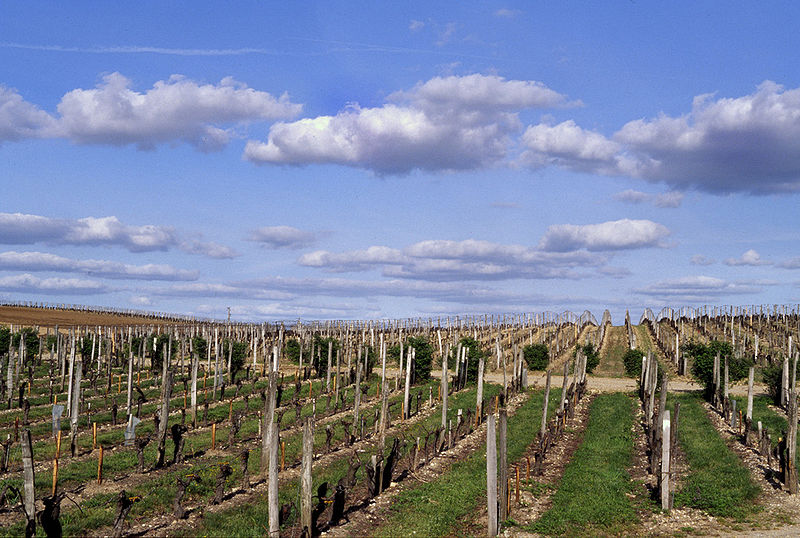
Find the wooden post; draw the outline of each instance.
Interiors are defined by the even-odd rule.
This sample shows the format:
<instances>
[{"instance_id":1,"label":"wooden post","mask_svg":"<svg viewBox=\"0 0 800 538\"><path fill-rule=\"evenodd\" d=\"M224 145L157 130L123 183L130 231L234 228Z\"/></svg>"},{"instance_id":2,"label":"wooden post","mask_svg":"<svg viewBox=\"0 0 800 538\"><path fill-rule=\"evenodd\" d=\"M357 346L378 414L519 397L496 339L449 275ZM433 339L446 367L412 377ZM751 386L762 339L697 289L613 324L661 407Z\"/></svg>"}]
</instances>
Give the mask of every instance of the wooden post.
<instances>
[{"instance_id":1,"label":"wooden post","mask_svg":"<svg viewBox=\"0 0 800 538\"><path fill-rule=\"evenodd\" d=\"M484 358L482 353L479 360L478 377L478 383L476 401L476 428L479 424L482 416L483 410L482 406L483 402L483 387L484 379L483 381L484 373Z\"/></svg>"},{"instance_id":2,"label":"wooden post","mask_svg":"<svg viewBox=\"0 0 800 538\"><path fill-rule=\"evenodd\" d=\"M567 394L568 375L569 363L565 362L564 366L562 387L561 398L559 409L560 413L564 411Z\"/></svg>"},{"instance_id":3,"label":"wooden post","mask_svg":"<svg viewBox=\"0 0 800 538\"><path fill-rule=\"evenodd\" d=\"M212 440L211 449L213 450L215 449L216 435L216 423L212 423Z\"/></svg>"},{"instance_id":4,"label":"wooden post","mask_svg":"<svg viewBox=\"0 0 800 538\"><path fill-rule=\"evenodd\" d=\"M54 459L53 464L52 479L52 483L51 496L55 496L57 491L58 469L58 459Z\"/></svg>"},{"instance_id":5,"label":"wooden post","mask_svg":"<svg viewBox=\"0 0 800 538\"><path fill-rule=\"evenodd\" d=\"M97 477L97 483L98 485L102 484L102 472L103 464L104 450L102 445L101 444L100 449L98 462Z\"/></svg>"},{"instance_id":6,"label":"wooden post","mask_svg":"<svg viewBox=\"0 0 800 538\"><path fill-rule=\"evenodd\" d=\"M303 426L303 442L302 463L301 486L301 507L300 511L301 527L301 532L305 532L305 536L313 536L314 532L312 528L312 472L313 450L313 420L308 416Z\"/></svg>"},{"instance_id":7,"label":"wooden post","mask_svg":"<svg viewBox=\"0 0 800 538\"><path fill-rule=\"evenodd\" d=\"M22 433L22 452L24 487L24 495L23 506L25 515L27 520L27 524L25 532L27 536L35 536L36 522L35 497L34 485L35 481L34 470L33 454L30 430L26 428Z\"/></svg>"},{"instance_id":8,"label":"wooden post","mask_svg":"<svg viewBox=\"0 0 800 538\"><path fill-rule=\"evenodd\" d=\"M509 494L508 489L507 449L507 410L504 408L500 410L499 419L499 470L500 474L499 479L501 489L500 496L502 500L500 515L500 521L506 520L508 516L507 503L507 499Z\"/></svg>"},{"instance_id":9,"label":"wooden post","mask_svg":"<svg viewBox=\"0 0 800 538\"><path fill-rule=\"evenodd\" d=\"M270 435L268 483L269 529L269 535L278 537L280 529L279 523L278 472L278 448L279 432L278 425L273 421L270 425L271 434Z\"/></svg>"},{"instance_id":10,"label":"wooden post","mask_svg":"<svg viewBox=\"0 0 800 538\"><path fill-rule=\"evenodd\" d=\"M285 468L285 441L281 441L280 462L280 469L282 472Z\"/></svg>"},{"instance_id":11,"label":"wooden post","mask_svg":"<svg viewBox=\"0 0 800 538\"><path fill-rule=\"evenodd\" d=\"M97 448L97 423L93 421L92 425L93 429L93 442L92 446L93 450Z\"/></svg>"},{"instance_id":12,"label":"wooden post","mask_svg":"<svg viewBox=\"0 0 800 538\"><path fill-rule=\"evenodd\" d=\"M497 536L498 532L497 471L496 423L496 415L490 414L487 420L487 439L486 450L487 472L487 500L488 522L488 531L487 536L492 537Z\"/></svg>"},{"instance_id":13,"label":"wooden post","mask_svg":"<svg viewBox=\"0 0 800 538\"><path fill-rule=\"evenodd\" d=\"M548 408L551 383L551 370L547 370L546 384L544 398L542 416L541 424L540 429L540 439L544 437L546 430Z\"/></svg>"},{"instance_id":14,"label":"wooden post","mask_svg":"<svg viewBox=\"0 0 800 538\"><path fill-rule=\"evenodd\" d=\"M663 510L668 510L671 508L670 503L670 444L671 437L670 410L665 410L663 414L663 421L661 427L662 452L661 455L661 506Z\"/></svg>"},{"instance_id":15,"label":"wooden post","mask_svg":"<svg viewBox=\"0 0 800 538\"><path fill-rule=\"evenodd\" d=\"M797 438L798 413L797 394L793 386L789 396L788 428L787 437L787 486L790 494L794 495L798 493L798 476L796 464Z\"/></svg>"}]
</instances>

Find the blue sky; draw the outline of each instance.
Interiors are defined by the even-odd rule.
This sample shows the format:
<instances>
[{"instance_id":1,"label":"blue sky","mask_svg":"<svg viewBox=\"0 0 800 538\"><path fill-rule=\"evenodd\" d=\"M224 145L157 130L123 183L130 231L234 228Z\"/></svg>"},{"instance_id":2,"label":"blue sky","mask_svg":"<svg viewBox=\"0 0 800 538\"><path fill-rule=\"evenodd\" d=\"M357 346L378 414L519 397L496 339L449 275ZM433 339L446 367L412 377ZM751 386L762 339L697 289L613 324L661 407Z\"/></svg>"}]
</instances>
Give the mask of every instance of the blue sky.
<instances>
[{"instance_id":1,"label":"blue sky","mask_svg":"<svg viewBox=\"0 0 800 538\"><path fill-rule=\"evenodd\" d=\"M240 320L435 317L457 314L591 310L598 318L607 307L618 324L627 307L635 317L646 307L799 302L800 260L795 219L800 183L800 37L793 26L799 10L794 3L697 2L657 3L514 2L362 3L239 2L225 5L198 1L117 3L3 2L0 15L0 299L80 303L224 317L228 306Z\"/></svg>"}]
</instances>

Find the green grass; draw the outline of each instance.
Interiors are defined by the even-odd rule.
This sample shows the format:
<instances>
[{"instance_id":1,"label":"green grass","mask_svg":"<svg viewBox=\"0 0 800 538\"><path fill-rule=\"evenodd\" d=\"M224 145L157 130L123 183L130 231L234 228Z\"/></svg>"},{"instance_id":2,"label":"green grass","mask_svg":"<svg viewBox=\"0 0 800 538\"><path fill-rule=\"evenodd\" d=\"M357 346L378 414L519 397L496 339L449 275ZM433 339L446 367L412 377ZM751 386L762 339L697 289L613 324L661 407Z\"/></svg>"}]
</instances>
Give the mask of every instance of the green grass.
<instances>
[{"instance_id":1,"label":"green grass","mask_svg":"<svg viewBox=\"0 0 800 538\"><path fill-rule=\"evenodd\" d=\"M583 442L574 455L566 469L559 488L552 498L553 507L528 528L533 531L550 535L614 534L624 529L625 525L638 521L637 515L628 495L634 488L627 470L632 462L634 445L631 431L633 422L634 400L628 395L620 393L598 395L591 404L589 420Z\"/></svg>"},{"instance_id":2,"label":"green grass","mask_svg":"<svg viewBox=\"0 0 800 538\"><path fill-rule=\"evenodd\" d=\"M700 394L680 394L670 398L681 402L678 439L690 467L688 475L682 477L682 486L675 496L675 506L686 506L700 509L714 516L742 518L757 509L754 501L760 492L759 486L752 481L748 470L731 450L717 432L706 413Z\"/></svg>"},{"instance_id":3,"label":"green grass","mask_svg":"<svg viewBox=\"0 0 800 538\"><path fill-rule=\"evenodd\" d=\"M469 516L485 502L486 486L486 459L485 448L481 448L465 460L453 464L448 471L430 482L417 485L402 492L393 501L390 514L381 526L374 531L375 536L439 536L457 533L464 518ZM507 447L508 461L513 462L522 457L526 448L534 439L540 424L543 401L543 391L537 391L508 420L508 443ZM560 398L560 389L555 389L550 392L549 411L554 413Z\"/></svg>"}]
</instances>

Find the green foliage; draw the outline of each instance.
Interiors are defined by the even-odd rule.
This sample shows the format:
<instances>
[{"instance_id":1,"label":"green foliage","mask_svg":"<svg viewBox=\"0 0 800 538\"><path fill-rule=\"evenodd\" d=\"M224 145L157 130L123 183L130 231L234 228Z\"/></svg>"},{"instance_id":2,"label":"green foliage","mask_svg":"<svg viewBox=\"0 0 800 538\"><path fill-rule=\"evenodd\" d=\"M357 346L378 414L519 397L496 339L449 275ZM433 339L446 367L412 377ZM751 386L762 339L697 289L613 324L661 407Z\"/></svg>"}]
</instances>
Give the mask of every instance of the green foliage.
<instances>
[{"instance_id":1,"label":"green foliage","mask_svg":"<svg viewBox=\"0 0 800 538\"><path fill-rule=\"evenodd\" d=\"M29 327L25 327L11 337L11 344L16 350L20 344L21 337L24 340L25 354L28 359L32 359L38 352L39 340L38 334L35 329Z\"/></svg>"},{"instance_id":2,"label":"green foliage","mask_svg":"<svg viewBox=\"0 0 800 538\"><path fill-rule=\"evenodd\" d=\"M53 334L50 334L46 336L45 347L48 350L53 349L55 352L55 350L57 346L57 342L58 340L57 335Z\"/></svg>"},{"instance_id":3,"label":"green foliage","mask_svg":"<svg viewBox=\"0 0 800 538\"><path fill-rule=\"evenodd\" d=\"M10 329L4 326L5 327L0 327L0 355L4 355L8 353L11 340L11 336Z\"/></svg>"},{"instance_id":4,"label":"green foliage","mask_svg":"<svg viewBox=\"0 0 800 538\"><path fill-rule=\"evenodd\" d=\"M169 335L165 334L158 335L149 337L146 343L146 351L151 354L151 369L153 372L160 373L163 366L164 353L165 347L169 347ZM177 347L173 342L171 358L174 358L177 352L178 345ZM153 347L155 341L155 351ZM91 346L91 341L89 345Z\"/></svg>"},{"instance_id":5,"label":"green foliage","mask_svg":"<svg viewBox=\"0 0 800 538\"><path fill-rule=\"evenodd\" d=\"M681 345L681 351L692 360L691 373L698 381L704 384L706 397L713 393L713 371L714 359L716 355L720 355L720 373L724 372L723 367L726 358L728 359L729 381L736 381L747 377L749 367L753 365L753 361L748 358L733 358L731 343L714 340L707 344L698 343L692 340Z\"/></svg>"},{"instance_id":6,"label":"green foliage","mask_svg":"<svg viewBox=\"0 0 800 538\"><path fill-rule=\"evenodd\" d=\"M336 353L340 345L338 339L331 337L325 338L318 334L314 334L314 344L315 352L312 358L312 364L317 373L317 377L323 377L327 375L328 365L328 352L329 342L332 343L331 354L331 364L335 366L335 361ZM374 356L369 358L374 360Z\"/></svg>"},{"instance_id":7,"label":"green foliage","mask_svg":"<svg viewBox=\"0 0 800 538\"><path fill-rule=\"evenodd\" d=\"M289 339L285 342L284 349L284 354L287 359L294 364L299 364L300 357L301 351L301 343L296 339Z\"/></svg>"},{"instance_id":8,"label":"green foliage","mask_svg":"<svg viewBox=\"0 0 800 538\"><path fill-rule=\"evenodd\" d=\"M542 534L589 535L620 535L624 525L635 522L638 518L629 496L634 489L628 470L632 462L634 446L631 430L633 422L634 402L630 397L622 393L608 393L597 396L591 405L589 419L583 443L578 449L566 469L558 490L552 497L552 507L529 529Z\"/></svg>"},{"instance_id":9,"label":"green foliage","mask_svg":"<svg viewBox=\"0 0 800 538\"><path fill-rule=\"evenodd\" d=\"M595 348L594 343L588 342L583 346L582 351L586 359L586 369L587 373L592 373L599 364L600 358L599 350Z\"/></svg>"},{"instance_id":10,"label":"green foliage","mask_svg":"<svg viewBox=\"0 0 800 538\"><path fill-rule=\"evenodd\" d=\"M192 338L192 349L194 354L201 360L207 358L208 348L208 343L205 338L198 335Z\"/></svg>"},{"instance_id":11,"label":"green foliage","mask_svg":"<svg viewBox=\"0 0 800 538\"><path fill-rule=\"evenodd\" d=\"M433 348L428 339L421 336L409 338L406 343L406 349L414 347L415 353L415 359L413 367L413 383L417 383L421 381L427 381L430 377L432 366L433 352Z\"/></svg>"},{"instance_id":12,"label":"green foliage","mask_svg":"<svg viewBox=\"0 0 800 538\"><path fill-rule=\"evenodd\" d=\"M529 369L534 370L546 370L549 363L549 351L547 345L541 343L536 344L523 346L523 354Z\"/></svg>"},{"instance_id":13,"label":"green foliage","mask_svg":"<svg viewBox=\"0 0 800 538\"><path fill-rule=\"evenodd\" d=\"M638 349L628 349L623 356L623 362L626 375L630 377L638 379L641 375L642 365L642 360L644 356L644 352L637 348Z\"/></svg>"},{"instance_id":14,"label":"green foliage","mask_svg":"<svg viewBox=\"0 0 800 538\"><path fill-rule=\"evenodd\" d=\"M461 348L465 347L469 349L467 355L467 382L472 383L477 382L480 358L484 358L484 364L489 357L489 353L485 352L478 341L472 337L467 336L460 339ZM455 356L458 351L457 347L451 350L451 355L448 361L448 367L454 367L455 363Z\"/></svg>"},{"instance_id":15,"label":"green foliage","mask_svg":"<svg viewBox=\"0 0 800 538\"><path fill-rule=\"evenodd\" d=\"M246 342L232 341L226 338L223 342L224 359L225 357L226 362L230 354L231 366L231 379L235 380L236 375L243 367L248 350L248 345Z\"/></svg>"},{"instance_id":16,"label":"green foliage","mask_svg":"<svg viewBox=\"0 0 800 538\"><path fill-rule=\"evenodd\" d=\"M783 367L782 366L782 361L780 361L775 364L762 369L762 378L767 387L768 393L770 398L775 405L780 405L781 401L781 387Z\"/></svg>"}]
</instances>

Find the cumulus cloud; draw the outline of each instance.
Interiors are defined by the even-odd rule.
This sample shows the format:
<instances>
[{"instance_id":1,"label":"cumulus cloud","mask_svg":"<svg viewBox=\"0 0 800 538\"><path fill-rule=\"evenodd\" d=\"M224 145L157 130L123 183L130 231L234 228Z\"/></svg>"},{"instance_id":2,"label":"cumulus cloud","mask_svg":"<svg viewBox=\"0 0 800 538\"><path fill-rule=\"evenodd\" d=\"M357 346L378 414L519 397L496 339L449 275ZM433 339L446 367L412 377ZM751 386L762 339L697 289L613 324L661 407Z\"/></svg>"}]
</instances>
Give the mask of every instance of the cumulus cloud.
<instances>
[{"instance_id":1,"label":"cumulus cloud","mask_svg":"<svg viewBox=\"0 0 800 538\"><path fill-rule=\"evenodd\" d=\"M76 272L105 278L120 279L164 280L172 281L181 280L197 280L199 272L177 269L169 265L152 264L140 265L133 265L103 260L76 260L48 253L38 252L24 252L8 251L0 253L0 270L46 271Z\"/></svg>"},{"instance_id":2,"label":"cumulus cloud","mask_svg":"<svg viewBox=\"0 0 800 538\"><path fill-rule=\"evenodd\" d=\"M56 278L48 278L42 279L25 272L24 274L0 277L0 290L14 292L48 294L73 294L86 295L107 293L113 290L98 281L91 280Z\"/></svg>"},{"instance_id":3,"label":"cumulus cloud","mask_svg":"<svg viewBox=\"0 0 800 538\"><path fill-rule=\"evenodd\" d=\"M777 264L778 267L786 269L800 269L800 257L794 257L783 261Z\"/></svg>"},{"instance_id":4,"label":"cumulus cloud","mask_svg":"<svg viewBox=\"0 0 800 538\"><path fill-rule=\"evenodd\" d=\"M0 144L4 141L13 141L44 136L53 126L55 121L51 116L34 105L24 100L16 90L0 85Z\"/></svg>"},{"instance_id":5,"label":"cumulus cloud","mask_svg":"<svg viewBox=\"0 0 800 538\"><path fill-rule=\"evenodd\" d=\"M140 149L151 149L160 143L183 141L193 145L204 151L219 150L228 143L231 133L222 127L245 122L292 118L301 112L301 105L291 103L286 93L277 99L269 93L255 90L229 77L221 80L219 84L202 84L175 74L165 81L159 81L144 93L131 90L132 81L116 71L103 77L102 82L92 89L76 89L65 94L58 105L60 133L74 142L85 144L137 145Z\"/></svg>"},{"instance_id":6,"label":"cumulus cloud","mask_svg":"<svg viewBox=\"0 0 800 538\"><path fill-rule=\"evenodd\" d=\"M156 82L153 87L143 92L132 90L132 81L118 72L105 75L94 89L73 89L64 95L57 106L58 115L52 116L22 98L16 91L0 85L0 142L32 138L64 138L76 143L123 146L135 145L141 149L152 149L162 143L186 142L203 151L216 151L228 144L235 127L251 122L292 119L301 112L303 106L291 102L287 94L276 97L267 92L255 90L229 77L223 79L217 84L203 84L179 75L172 75L169 79Z\"/></svg>"},{"instance_id":7,"label":"cumulus cloud","mask_svg":"<svg viewBox=\"0 0 800 538\"><path fill-rule=\"evenodd\" d=\"M276 123L270 129L267 142L249 141L245 149L245 158L257 164L267 163L301 165L316 163L330 163L369 169L381 174L403 174L415 169L430 170L454 170L479 168L499 162L506 156L513 135L521 130L518 111L529 108L564 106L568 104L564 96L535 81L506 80L500 76L474 74L465 76L435 77L407 91L394 92L383 106L367 108L352 105L335 115L303 119L290 123Z\"/></svg>"},{"instance_id":8,"label":"cumulus cloud","mask_svg":"<svg viewBox=\"0 0 800 538\"><path fill-rule=\"evenodd\" d=\"M730 266L754 266L771 265L772 262L761 259L760 255L757 251L750 249L743 253L740 258L728 258L724 260L723 264Z\"/></svg>"},{"instance_id":9,"label":"cumulus cloud","mask_svg":"<svg viewBox=\"0 0 800 538\"><path fill-rule=\"evenodd\" d=\"M707 257L703 255L698 254L694 255L690 258L690 262L694 265L706 266L713 264L717 261Z\"/></svg>"},{"instance_id":10,"label":"cumulus cloud","mask_svg":"<svg viewBox=\"0 0 800 538\"><path fill-rule=\"evenodd\" d=\"M523 161L536 168L553 165L580 171L610 175L621 175L663 182L678 190L691 188L718 193L739 191L760 194L800 191L800 88L790 89L766 80L751 94L734 98L718 98L711 93L694 97L690 112L678 117L662 114L653 119L638 119L629 122L610 138L598 133L582 129L570 120L556 126L542 125L530 126L523 137L524 147Z\"/></svg>"},{"instance_id":11,"label":"cumulus cloud","mask_svg":"<svg viewBox=\"0 0 800 538\"><path fill-rule=\"evenodd\" d=\"M485 280L575 278L584 276L572 269L603 266L608 259L604 256L581 250L570 252L546 252L521 245L506 245L480 240L469 239L464 241L441 240L426 240L398 249L382 246L374 246L366 249L335 253L327 251L317 251L303 255L297 260L300 265L319 268L332 273L363 271L379 269L384 276L397 278L436 281Z\"/></svg>"},{"instance_id":12,"label":"cumulus cloud","mask_svg":"<svg viewBox=\"0 0 800 538\"><path fill-rule=\"evenodd\" d=\"M276 249L297 249L306 247L314 243L316 239L316 234L289 226L266 226L252 231L248 240L260 243L269 248Z\"/></svg>"},{"instance_id":13,"label":"cumulus cloud","mask_svg":"<svg viewBox=\"0 0 800 538\"><path fill-rule=\"evenodd\" d=\"M750 294L760 292L759 288L749 285L729 282L719 278L702 276L691 276L675 279L669 279L660 281L635 291L640 294L670 301L702 302L706 301L711 302L727 295Z\"/></svg>"},{"instance_id":14,"label":"cumulus cloud","mask_svg":"<svg viewBox=\"0 0 800 538\"><path fill-rule=\"evenodd\" d=\"M149 225L136 226L123 223L116 216L102 217L88 217L77 219L59 219L36 215L17 213L0 213L0 244L27 244L44 243L58 245L120 246L132 252L165 251L171 248L178 248L188 253L203 255L216 258L229 258L238 254L228 247L214 243L207 243L196 240L184 241L172 227Z\"/></svg>"},{"instance_id":15,"label":"cumulus cloud","mask_svg":"<svg viewBox=\"0 0 800 538\"><path fill-rule=\"evenodd\" d=\"M637 204L648 203L660 208L675 208L680 206L684 197L684 193L676 191L667 192L654 195L630 189L612 195L614 199L621 202L633 204Z\"/></svg>"},{"instance_id":16,"label":"cumulus cloud","mask_svg":"<svg viewBox=\"0 0 800 538\"><path fill-rule=\"evenodd\" d=\"M665 226L648 220L639 220L624 219L596 224L583 225L563 224L549 226L538 247L544 251L565 252L584 248L590 251L607 251L653 247L664 247L663 240L671 233Z\"/></svg>"},{"instance_id":17,"label":"cumulus cloud","mask_svg":"<svg viewBox=\"0 0 800 538\"><path fill-rule=\"evenodd\" d=\"M236 250L228 246L213 242L194 239L182 242L177 246L180 250L187 253L205 256L216 259L231 259L240 255Z\"/></svg>"}]
</instances>

